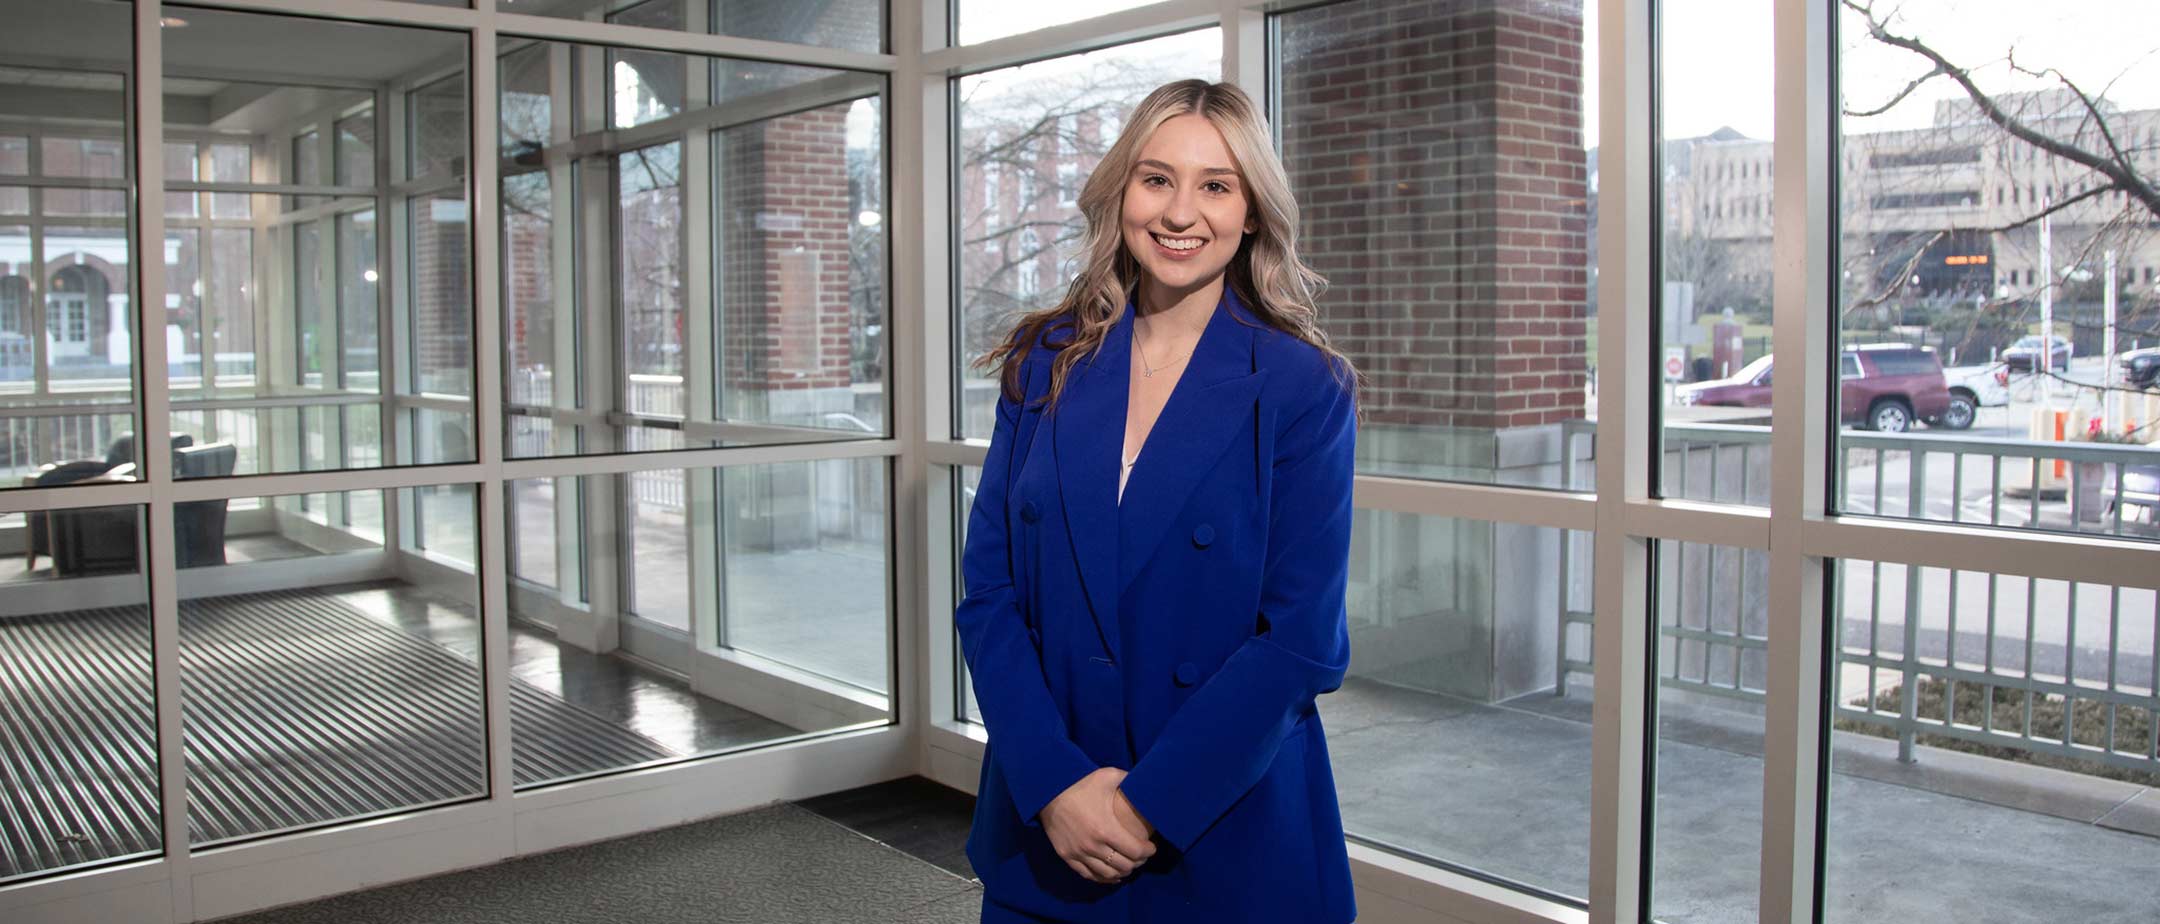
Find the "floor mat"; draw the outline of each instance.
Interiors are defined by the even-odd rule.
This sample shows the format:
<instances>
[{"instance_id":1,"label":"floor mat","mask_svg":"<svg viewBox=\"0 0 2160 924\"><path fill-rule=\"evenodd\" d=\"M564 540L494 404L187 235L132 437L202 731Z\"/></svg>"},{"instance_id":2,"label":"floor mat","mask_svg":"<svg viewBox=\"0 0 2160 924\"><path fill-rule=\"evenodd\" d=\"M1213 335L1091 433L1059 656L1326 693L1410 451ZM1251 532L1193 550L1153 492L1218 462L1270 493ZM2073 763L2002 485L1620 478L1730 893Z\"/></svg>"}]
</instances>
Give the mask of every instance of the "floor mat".
<instances>
[{"instance_id":1,"label":"floor mat","mask_svg":"<svg viewBox=\"0 0 2160 924\"><path fill-rule=\"evenodd\" d=\"M475 663L381 622L323 592L281 591L189 601L182 606L181 650L192 841L198 844L482 795L486 789L480 673ZM0 816L0 878L159 849L148 613L143 607L115 607L0 620ZM513 677L513 774L519 785L672 757L670 750Z\"/></svg>"}]
</instances>

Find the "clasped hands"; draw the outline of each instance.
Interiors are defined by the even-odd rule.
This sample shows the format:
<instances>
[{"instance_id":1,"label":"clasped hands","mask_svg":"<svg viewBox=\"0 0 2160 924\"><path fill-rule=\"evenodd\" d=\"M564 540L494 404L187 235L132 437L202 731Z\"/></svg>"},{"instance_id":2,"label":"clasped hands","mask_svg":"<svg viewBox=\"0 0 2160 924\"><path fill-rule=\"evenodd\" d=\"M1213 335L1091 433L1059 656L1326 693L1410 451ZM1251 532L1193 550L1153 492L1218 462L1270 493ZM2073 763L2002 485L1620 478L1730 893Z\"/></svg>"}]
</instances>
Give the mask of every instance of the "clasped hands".
<instances>
[{"instance_id":1,"label":"clasped hands","mask_svg":"<svg viewBox=\"0 0 2160 924\"><path fill-rule=\"evenodd\" d=\"M1079 876L1101 884L1115 884L1129 877L1155 853L1156 848L1151 839L1153 828L1118 789L1127 771L1106 766L1089 774L1060 794L1040 811L1041 822L1056 852Z\"/></svg>"}]
</instances>

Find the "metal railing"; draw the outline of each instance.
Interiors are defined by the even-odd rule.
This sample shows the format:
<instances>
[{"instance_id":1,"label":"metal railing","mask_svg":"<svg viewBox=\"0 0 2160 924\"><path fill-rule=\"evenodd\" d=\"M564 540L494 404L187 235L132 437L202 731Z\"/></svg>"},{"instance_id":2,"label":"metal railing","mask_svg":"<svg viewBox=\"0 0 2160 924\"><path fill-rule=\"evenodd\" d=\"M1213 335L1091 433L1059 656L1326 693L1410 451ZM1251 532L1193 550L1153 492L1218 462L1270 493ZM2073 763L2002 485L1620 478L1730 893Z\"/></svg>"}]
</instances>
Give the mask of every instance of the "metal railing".
<instances>
[{"instance_id":1,"label":"metal railing","mask_svg":"<svg viewBox=\"0 0 2160 924\"><path fill-rule=\"evenodd\" d=\"M2152 591L1866 561L1842 561L1836 602L1838 718L1875 726L1898 738L1900 758L1911 761L1918 736L1930 735L2145 772L2160 772L2160 595ZM1838 509L1844 513L2031 530L2137 537L2160 536L2160 515L2128 485L2135 473L2160 470L2160 450L2138 445L1978 438L1929 432L1894 434L1847 430L1837 434ZM1766 560L1760 552L1676 542L1664 547L1658 559L1658 677L1663 688L1716 700L1761 703L1767 669ZM1760 504L1768 499L1770 432L1765 426L1693 424L1666 427L1663 483L1669 498ZM1588 609L1569 594L1578 562L1563 542L1557 671L1563 693L1570 674L1591 672ZM1571 440L1587 435L1587 423L1565 435Z\"/></svg>"}]
</instances>

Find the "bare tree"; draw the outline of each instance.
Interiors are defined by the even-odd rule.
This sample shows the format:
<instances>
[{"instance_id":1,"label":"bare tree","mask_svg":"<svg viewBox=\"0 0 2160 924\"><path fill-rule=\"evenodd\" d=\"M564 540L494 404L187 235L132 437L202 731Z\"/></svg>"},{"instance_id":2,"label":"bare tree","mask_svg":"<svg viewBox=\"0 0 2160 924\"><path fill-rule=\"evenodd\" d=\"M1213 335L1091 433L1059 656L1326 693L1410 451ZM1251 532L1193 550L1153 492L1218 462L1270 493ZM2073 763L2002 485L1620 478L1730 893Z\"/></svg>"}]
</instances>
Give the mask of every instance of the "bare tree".
<instances>
[{"instance_id":1,"label":"bare tree","mask_svg":"<svg viewBox=\"0 0 2160 924\"><path fill-rule=\"evenodd\" d=\"M2029 231L2043 220L2077 213L2079 236L2067 241L2073 256L2059 265L2057 274L2015 294L2001 290L1960 293L1936 306L1938 322L1962 320L1967 337L1978 327L2020 328L2029 321L2041 289L2060 300L2094 296L2099 286L2093 271L2105 249L2134 252L2160 222L2160 188L2140 161L2151 158L2152 144L2140 145L2122 129L2120 112L2106 101L2113 84L2090 91L2058 68L2021 65L2014 45L2001 58L1975 64L1956 61L1917 35L1907 34L1893 22L1897 11L1879 12L1877 0L1840 0L1863 24L1871 41L1911 53L1925 68L1889 97L1871 105L1847 104L1842 111L1850 119L1885 114L1931 83L1948 80L1979 116L1977 126L1944 128L1943 146L1997 147L2007 153L2029 150L2037 159L2069 172L2056 196L2023 198L2009 220L1973 227L1947 227L1892 236L1868 248L1849 247L1846 269L1854 278L1845 293L1843 312L1848 319L1869 311L1885 317L1901 307L1928 300L1913 283L1925 257L1940 243L1960 236L1991 239L1998 248L2020 246L2012 232ZM2054 83L2055 95L1991 93L1981 87L1975 72L1999 63L2016 74ZM2155 300L2148 286L2124 307L2124 331L2153 337ZM2034 107L2030 100L2061 99L2065 105ZM1847 199L1847 211L1863 206L1859 200ZM1848 188L1848 195L1867 194L1867 190Z\"/></svg>"},{"instance_id":2,"label":"bare tree","mask_svg":"<svg viewBox=\"0 0 2160 924\"><path fill-rule=\"evenodd\" d=\"M960 104L959 253L963 359L969 361L993 348L1011 326L1016 314L1045 306L1063 293L1077 267L1070 264L1086 223L1071 201L1114 139L1127 111L1155 86L1181 76L1175 63L1114 57L1058 76L1021 82L975 84Z\"/></svg>"}]
</instances>

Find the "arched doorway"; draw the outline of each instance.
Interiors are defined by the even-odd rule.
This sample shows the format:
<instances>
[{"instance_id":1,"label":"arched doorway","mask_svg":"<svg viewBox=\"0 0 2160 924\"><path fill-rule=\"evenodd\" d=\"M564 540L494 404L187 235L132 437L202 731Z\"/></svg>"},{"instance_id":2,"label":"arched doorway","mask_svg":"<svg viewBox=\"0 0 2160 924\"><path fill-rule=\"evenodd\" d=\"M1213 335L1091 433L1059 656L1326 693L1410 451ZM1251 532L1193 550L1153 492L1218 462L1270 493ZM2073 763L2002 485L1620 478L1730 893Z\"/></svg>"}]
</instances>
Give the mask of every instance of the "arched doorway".
<instances>
[{"instance_id":1,"label":"arched doorway","mask_svg":"<svg viewBox=\"0 0 2160 924\"><path fill-rule=\"evenodd\" d=\"M53 274L46 298L48 354L55 363L76 358L88 358L92 353L93 330L102 320L110 288L103 275L90 267L76 264L63 267Z\"/></svg>"}]
</instances>

